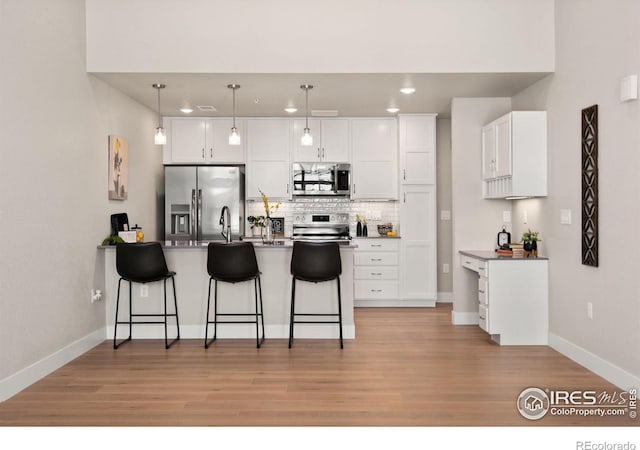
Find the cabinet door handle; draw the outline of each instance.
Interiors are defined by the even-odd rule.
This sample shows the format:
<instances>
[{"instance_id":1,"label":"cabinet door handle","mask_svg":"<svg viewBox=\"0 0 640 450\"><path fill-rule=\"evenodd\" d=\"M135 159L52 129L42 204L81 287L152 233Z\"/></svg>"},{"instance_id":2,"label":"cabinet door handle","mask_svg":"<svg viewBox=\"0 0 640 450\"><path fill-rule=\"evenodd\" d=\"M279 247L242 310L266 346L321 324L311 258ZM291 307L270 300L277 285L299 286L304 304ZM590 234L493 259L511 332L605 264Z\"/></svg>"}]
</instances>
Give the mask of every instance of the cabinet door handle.
<instances>
[{"instance_id":1,"label":"cabinet door handle","mask_svg":"<svg viewBox=\"0 0 640 450\"><path fill-rule=\"evenodd\" d=\"M353 187L353 193L355 196L356 192L356 186L354 182Z\"/></svg>"},{"instance_id":2,"label":"cabinet door handle","mask_svg":"<svg viewBox=\"0 0 640 450\"><path fill-rule=\"evenodd\" d=\"M406 203L406 193L403 193L403 202Z\"/></svg>"},{"instance_id":3,"label":"cabinet door handle","mask_svg":"<svg viewBox=\"0 0 640 450\"><path fill-rule=\"evenodd\" d=\"M406 169L403 169L403 180L407 181L406 180Z\"/></svg>"},{"instance_id":4,"label":"cabinet door handle","mask_svg":"<svg viewBox=\"0 0 640 450\"><path fill-rule=\"evenodd\" d=\"M317 151L317 158L320 159L320 148L318 148Z\"/></svg>"},{"instance_id":5,"label":"cabinet door handle","mask_svg":"<svg viewBox=\"0 0 640 450\"><path fill-rule=\"evenodd\" d=\"M206 149L202 148L202 157L204 160L205 156L205 150Z\"/></svg>"},{"instance_id":6,"label":"cabinet door handle","mask_svg":"<svg viewBox=\"0 0 640 450\"><path fill-rule=\"evenodd\" d=\"M210 148L210 157L213 158L213 150L214 149Z\"/></svg>"},{"instance_id":7,"label":"cabinet door handle","mask_svg":"<svg viewBox=\"0 0 640 450\"><path fill-rule=\"evenodd\" d=\"M287 183L286 188L286 193L289 194L289 190L290 186L289 183Z\"/></svg>"},{"instance_id":8,"label":"cabinet door handle","mask_svg":"<svg viewBox=\"0 0 640 450\"><path fill-rule=\"evenodd\" d=\"M322 148L322 157L324 160L325 156L325 150L326 149Z\"/></svg>"}]
</instances>

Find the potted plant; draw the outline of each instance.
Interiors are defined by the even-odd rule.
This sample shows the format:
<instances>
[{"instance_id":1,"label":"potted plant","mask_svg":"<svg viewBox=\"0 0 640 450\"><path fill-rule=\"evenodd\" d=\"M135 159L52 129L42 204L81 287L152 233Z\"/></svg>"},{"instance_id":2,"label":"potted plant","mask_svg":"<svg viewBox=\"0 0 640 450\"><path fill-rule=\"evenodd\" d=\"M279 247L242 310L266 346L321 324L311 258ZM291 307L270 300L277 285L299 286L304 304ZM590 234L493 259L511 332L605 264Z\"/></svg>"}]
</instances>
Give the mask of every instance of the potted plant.
<instances>
[{"instance_id":1,"label":"potted plant","mask_svg":"<svg viewBox=\"0 0 640 450\"><path fill-rule=\"evenodd\" d=\"M542 240L539 237L539 232L528 229L528 231L523 234L521 240L524 250L529 252L533 251L537 251L537 242Z\"/></svg>"},{"instance_id":2,"label":"potted plant","mask_svg":"<svg viewBox=\"0 0 640 450\"><path fill-rule=\"evenodd\" d=\"M252 235L255 236L261 236L262 234L262 228L264 227L265 221L265 217L261 215L259 216L249 216L247 219L250 225L250 227L252 231Z\"/></svg>"}]
</instances>

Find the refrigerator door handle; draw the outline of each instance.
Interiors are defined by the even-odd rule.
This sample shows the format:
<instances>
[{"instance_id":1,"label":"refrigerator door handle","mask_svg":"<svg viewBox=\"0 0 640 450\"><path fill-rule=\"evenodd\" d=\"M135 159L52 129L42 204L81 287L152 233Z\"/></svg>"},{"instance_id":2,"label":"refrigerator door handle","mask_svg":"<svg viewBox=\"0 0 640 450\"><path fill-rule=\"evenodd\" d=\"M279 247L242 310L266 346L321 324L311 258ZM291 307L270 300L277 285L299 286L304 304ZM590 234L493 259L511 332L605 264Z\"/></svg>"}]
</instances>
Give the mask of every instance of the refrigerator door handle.
<instances>
[{"instance_id":1,"label":"refrigerator door handle","mask_svg":"<svg viewBox=\"0 0 640 450\"><path fill-rule=\"evenodd\" d=\"M192 189L191 193L191 197L190 220L190 236L192 240L195 240L195 230L196 198L196 194L195 189Z\"/></svg>"},{"instance_id":2,"label":"refrigerator door handle","mask_svg":"<svg viewBox=\"0 0 640 450\"><path fill-rule=\"evenodd\" d=\"M198 227L198 231L197 240L199 240L203 237L202 230L202 189L198 189L198 220L197 219Z\"/></svg>"}]
</instances>

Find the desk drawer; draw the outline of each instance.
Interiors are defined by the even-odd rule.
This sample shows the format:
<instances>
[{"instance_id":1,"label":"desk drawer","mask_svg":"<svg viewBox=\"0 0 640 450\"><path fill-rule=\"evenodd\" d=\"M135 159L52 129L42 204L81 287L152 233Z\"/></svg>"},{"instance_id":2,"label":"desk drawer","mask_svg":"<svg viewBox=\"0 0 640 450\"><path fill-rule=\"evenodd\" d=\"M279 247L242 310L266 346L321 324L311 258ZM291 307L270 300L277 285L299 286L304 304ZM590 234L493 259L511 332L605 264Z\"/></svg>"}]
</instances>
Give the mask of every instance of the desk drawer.
<instances>
[{"instance_id":1,"label":"desk drawer","mask_svg":"<svg viewBox=\"0 0 640 450\"><path fill-rule=\"evenodd\" d=\"M357 266L389 266L398 265L398 260L399 260L397 252L358 252L354 254L354 264Z\"/></svg>"},{"instance_id":2,"label":"desk drawer","mask_svg":"<svg viewBox=\"0 0 640 450\"><path fill-rule=\"evenodd\" d=\"M461 265L465 268L466 268L475 272L479 272L479 265L481 261L475 258L464 255L460 255Z\"/></svg>"},{"instance_id":3,"label":"desk drawer","mask_svg":"<svg viewBox=\"0 0 640 450\"><path fill-rule=\"evenodd\" d=\"M487 332L489 332L489 322L488 309L487 307L483 305L479 305L479 324L480 328Z\"/></svg>"},{"instance_id":4,"label":"desk drawer","mask_svg":"<svg viewBox=\"0 0 640 450\"><path fill-rule=\"evenodd\" d=\"M354 268L354 279L359 280L398 280L398 266L358 266Z\"/></svg>"}]
</instances>

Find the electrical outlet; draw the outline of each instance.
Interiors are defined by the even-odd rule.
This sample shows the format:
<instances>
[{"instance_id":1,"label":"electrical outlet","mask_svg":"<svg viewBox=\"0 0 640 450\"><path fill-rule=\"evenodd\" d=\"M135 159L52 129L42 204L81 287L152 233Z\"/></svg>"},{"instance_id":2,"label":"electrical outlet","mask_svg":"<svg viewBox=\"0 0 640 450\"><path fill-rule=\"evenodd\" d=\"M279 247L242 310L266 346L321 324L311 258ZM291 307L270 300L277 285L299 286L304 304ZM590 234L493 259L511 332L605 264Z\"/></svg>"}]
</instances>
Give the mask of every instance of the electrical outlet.
<instances>
[{"instance_id":1,"label":"electrical outlet","mask_svg":"<svg viewBox=\"0 0 640 450\"><path fill-rule=\"evenodd\" d=\"M441 210L440 220L445 221L451 220L451 211L449 210Z\"/></svg>"},{"instance_id":2,"label":"electrical outlet","mask_svg":"<svg viewBox=\"0 0 640 450\"><path fill-rule=\"evenodd\" d=\"M147 298L149 294L148 289L148 285L144 284L141 284L140 287L140 297L143 298Z\"/></svg>"},{"instance_id":3,"label":"electrical outlet","mask_svg":"<svg viewBox=\"0 0 640 450\"><path fill-rule=\"evenodd\" d=\"M449 265L448 263L444 263L443 265L443 269L442 270L444 274L449 273Z\"/></svg>"},{"instance_id":4,"label":"electrical outlet","mask_svg":"<svg viewBox=\"0 0 640 450\"><path fill-rule=\"evenodd\" d=\"M587 305L587 316L589 319L593 319L593 306L592 302L588 302Z\"/></svg>"},{"instance_id":5,"label":"electrical outlet","mask_svg":"<svg viewBox=\"0 0 640 450\"><path fill-rule=\"evenodd\" d=\"M91 303L93 303L102 300L102 295L101 290L97 289L91 289Z\"/></svg>"}]
</instances>

